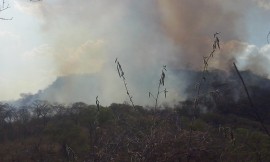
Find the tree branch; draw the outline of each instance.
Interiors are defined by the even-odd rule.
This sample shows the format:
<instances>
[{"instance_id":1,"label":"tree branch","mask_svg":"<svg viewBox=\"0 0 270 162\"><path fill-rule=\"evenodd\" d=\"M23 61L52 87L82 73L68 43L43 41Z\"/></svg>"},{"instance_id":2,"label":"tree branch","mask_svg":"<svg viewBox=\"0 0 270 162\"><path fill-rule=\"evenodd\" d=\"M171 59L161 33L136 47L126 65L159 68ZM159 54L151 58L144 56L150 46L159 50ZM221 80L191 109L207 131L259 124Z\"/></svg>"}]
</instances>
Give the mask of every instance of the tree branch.
<instances>
[{"instance_id":1,"label":"tree branch","mask_svg":"<svg viewBox=\"0 0 270 162\"><path fill-rule=\"evenodd\" d=\"M270 136L270 132L269 131L265 125L264 122L259 113L257 107L255 107L254 103L253 103L249 93L246 85L243 78L240 73L235 63L233 63L235 69L241 81L243 86L246 93L251 107L255 114L255 116L256 120L260 123L263 129L268 136Z\"/></svg>"}]
</instances>

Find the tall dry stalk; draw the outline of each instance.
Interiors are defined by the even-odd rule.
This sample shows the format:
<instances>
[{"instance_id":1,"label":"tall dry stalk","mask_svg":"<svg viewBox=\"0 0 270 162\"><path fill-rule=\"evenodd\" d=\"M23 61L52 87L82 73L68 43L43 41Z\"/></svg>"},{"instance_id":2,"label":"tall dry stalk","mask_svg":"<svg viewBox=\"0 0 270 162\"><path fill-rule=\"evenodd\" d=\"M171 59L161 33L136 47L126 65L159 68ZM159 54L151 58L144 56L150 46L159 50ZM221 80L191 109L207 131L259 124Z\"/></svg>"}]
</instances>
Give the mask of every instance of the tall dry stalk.
<instances>
[{"instance_id":1,"label":"tall dry stalk","mask_svg":"<svg viewBox=\"0 0 270 162\"><path fill-rule=\"evenodd\" d=\"M166 66L165 64L163 67L159 81L158 88L156 96L154 96L150 91L149 94L149 98L152 97L155 101L155 105L154 109L155 113L158 105L159 94L160 95L162 93L166 94L165 95L165 99L166 97L168 92L166 88L164 90L160 91L161 86L164 86L165 84L165 71L167 71Z\"/></svg>"},{"instance_id":2,"label":"tall dry stalk","mask_svg":"<svg viewBox=\"0 0 270 162\"><path fill-rule=\"evenodd\" d=\"M68 161L72 161L73 162L77 161L78 157L74 150L69 146L66 144L64 146L66 157L68 160Z\"/></svg>"},{"instance_id":3,"label":"tall dry stalk","mask_svg":"<svg viewBox=\"0 0 270 162\"><path fill-rule=\"evenodd\" d=\"M242 76L241 75L241 74L238 69L235 63L233 63L233 64L238 76L239 76L240 79L245 91L250 105L254 114L255 114L255 118L261 125L263 129L268 136L270 136L270 132L269 131L265 125L263 120L260 115L258 111L258 109L254 104L251 98L246 85Z\"/></svg>"},{"instance_id":4,"label":"tall dry stalk","mask_svg":"<svg viewBox=\"0 0 270 162\"><path fill-rule=\"evenodd\" d=\"M155 97L150 91L149 94L149 98L151 98L152 96L152 98L155 102L154 112L153 121L154 122L151 128L151 140L155 134L156 131L154 130L157 128L156 117L157 119L156 115L157 115L156 113L158 105L158 100L161 93L164 93L166 99L168 92L166 88L164 90L160 91L161 87L165 85L165 71L167 71L166 66L165 64L162 69L161 74L158 85L157 93Z\"/></svg>"},{"instance_id":5,"label":"tall dry stalk","mask_svg":"<svg viewBox=\"0 0 270 162\"><path fill-rule=\"evenodd\" d=\"M132 98L133 98L131 95L129 90L128 89L128 88L125 76L124 77L124 72L120 63L117 58L116 58L115 62L117 66L117 69L119 76L122 80L124 84L126 92L128 96L133 108L135 109L135 106Z\"/></svg>"},{"instance_id":6,"label":"tall dry stalk","mask_svg":"<svg viewBox=\"0 0 270 162\"><path fill-rule=\"evenodd\" d=\"M98 95L96 98L96 104L98 113L100 110L100 103L98 99Z\"/></svg>"},{"instance_id":7,"label":"tall dry stalk","mask_svg":"<svg viewBox=\"0 0 270 162\"><path fill-rule=\"evenodd\" d=\"M193 104L193 116L191 121L189 135L189 139L188 144L189 152L191 152L192 140L192 133L193 129L194 121L196 117L196 110L198 109L199 103L199 99L200 97L202 84L206 81L206 75L208 72L208 67L210 59L213 58L215 53L217 49L220 49L220 42L219 37L218 37L220 33L218 32L217 31L214 35L214 41L212 46L212 50L210 54L208 56L204 56L203 59L204 66L203 68L202 75L199 81L199 82L196 83L196 95ZM190 161L192 155L188 154L187 159L188 162Z\"/></svg>"},{"instance_id":8,"label":"tall dry stalk","mask_svg":"<svg viewBox=\"0 0 270 162\"><path fill-rule=\"evenodd\" d=\"M10 8L10 7L9 3L4 0L2 0L2 3L0 5L0 13ZM11 20L14 18L6 18L0 17L0 20Z\"/></svg>"}]
</instances>

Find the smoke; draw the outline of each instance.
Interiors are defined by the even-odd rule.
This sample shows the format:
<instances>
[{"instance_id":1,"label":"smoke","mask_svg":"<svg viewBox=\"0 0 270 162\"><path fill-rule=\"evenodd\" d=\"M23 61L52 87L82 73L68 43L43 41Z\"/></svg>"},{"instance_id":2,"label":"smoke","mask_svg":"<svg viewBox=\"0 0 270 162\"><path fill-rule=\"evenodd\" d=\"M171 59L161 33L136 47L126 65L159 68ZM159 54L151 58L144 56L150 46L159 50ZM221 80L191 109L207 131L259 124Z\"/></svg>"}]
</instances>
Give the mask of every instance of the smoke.
<instances>
[{"instance_id":1,"label":"smoke","mask_svg":"<svg viewBox=\"0 0 270 162\"><path fill-rule=\"evenodd\" d=\"M213 39L213 34L216 32L221 32L220 36L223 42L222 51L219 55L227 55L225 60L221 57L216 58L216 62L223 64L215 64L215 68L224 68L224 64L229 63L227 61L234 59L238 52L239 41L244 39L246 32L244 27L243 29L243 16L240 11L234 11L224 7L226 2L214 0L188 1L190 0L172 0L164 1L160 0L159 3L162 20L162 24L165 32L173 41L181 47L181 52L177 53L177 60L176 65L187 63L196 69L201 69L203 56L208 56L212 49ZM230 54L224 53L230 51Z\"/></svg>"},{"instance_id":2,"label":"smoke","mask_svg":"<svg viewBox=\"0 0 270 162\"><path fill-rule=\"evenodd\" d=\"M60 76L79 74L85 74L98 75L101 86L100 93L106 102L120 102L124 100L128 100L121 81L117 76L114 60L118 57L123 67L130 91L134 97L135 104L152 104L146 97L149 91L155 93L160 75L161 67L166 64L169 71L172 70L187 68L199 70L202 69L203 61L203 56L209 55L212 50L213 36L214 32L221 32L220 36L221 40L221 50L214 57L210 65L214 68L226 70L237 57L241 56L246 47L245 43L240 41L246 39L245 21L243 13L244 12L243 1L232 1L226 2L219 0L199 0L195 1L187 0L151 0L145 1L123 0L102 0L104 1L91 0L87 1L83 0L48 0L36 3L33 9L21 8L32 14L39 18L44 38L53 49L51 56L56 67L55 71L55 75ZM184 89L189 81L187 76L175 77L173 73L169 73L168 82L169 92L167 102L185 99ZM66 87L67 94L72 95Z\"/></svg>"},{"instance_id":3,"label":"smoke","mask_svg":"<svg viewBox=\"0 0 270 162\"><path fill-rule=\"evenodd\" d=\"M158 83L162 66L166 64L169 64L170 60L174 60L174 54L178 52L179 47L171 42L162 31L160 24L156 2L152 0L147 2L137 2L129 0L103 1L60 1L56 2L50 1L45 1L40 4L38 12L35 12L42 22L41 30L45 33L44 38L50 42L54 50L52 55L56 68L56 75L63 76L77 74L86 74L98 76L99 83L101 84L99 95L100 99L103 103L128 101L125 90L120 78L118 78L116 67L114 63L115 58L119 58L126 76L129 88L133 97L135 104L152 104L151 100L147 98L149 90L155 93ZM177 98L181 98L180 94L171 90L171 99ZM73 95L78 93L69 88L66 88L66 94ZM82 91L81 94L90 97L87 93L96 93L96 91ZM61 97L64 98L73 98L71 97ZM93 94L94 97L99 94Z\"/></svg>"},{"instance_id":4,"label":"smoke","mask_svg":"<svg viewBox=\"0 0 270 162\"><path fill-rule=\"evenodd\" d=\"M265 9L266 10L270 10L270 2L266 0L254 0L252 1L256 2L258 6Z\"/></svg>"},{"instance_id":5,"label":"smoke","mask_svg":"<svg viewBox=\"0 0 270 162\"><path fill-rule=\"evenodd\" d=\"M259 48L253 45L247 45L246 43L246 47L244 52L245 54L244 56L238 59L238 63L240 64L241 69L245 70L249 70L256 74L257 74L266 78L270 79L270 71L268 67L270 60L269 54L270 50L270 45L266 45L261 48Z\"/></svg>"},{"instance_id":6,"label":"smoke","mask_svg":"<svg viewBox=\"0 0 270 162\"><path fill-rule=\"evenodd\" d=\"M211 68L216 68L229 72L233 64L233 62L235 62L243 55L245 50L247 49L248 45L247 43L241 42L236 40L232 40L220 45L223 47L220 49L220 53L219 53L213 56L216 57L209 63Z\"/></svg>"},{"instance_id":7,"label":"smoke","mask_svg":"<svg viewBox=\"0 0 270 162\"><path fill-rule=\"evenodd\" d=\"M34 11L42 22L42 30L46 33L45 38L49 39L55 49L54 55L56 64L58 65L58 74L65 75L75 73L93 73L101 70L105 60L112 60L116 57L123 57L133 60L133 64L143 66L149 66L149 64L162 63L166 63L170 64L175 68L183 68L187 66L194 69L200 69L202 64L202 57L208 55L211 51L213 40L213 34L216 32L221 32L220 36L225 48L223 51L230 51L230 46L238 46L231 43L237 43L245 39L246 34L243 13L239 9L243 2L234 2L234 5L240 7L236 9L231 8L232 2L226 2L215 0L202 0L198 1L180 0L157 1L153 0L146 1L118 0L112 2L108 0L102 1L82 1L61 0L55 1L50 0L39 3L39 10ZM79 54L78 50L87 44L89 48ZM235 51L227 60L231 60L239 52ZM103 42L97 48L95 42ZM74 67L74 70L66 67ZM83 60L90 60L81 62L80 59ZM94 65L94 62L99 62ZM91 66L85 64L92 64Z\"/></svg>"}]
</instances>

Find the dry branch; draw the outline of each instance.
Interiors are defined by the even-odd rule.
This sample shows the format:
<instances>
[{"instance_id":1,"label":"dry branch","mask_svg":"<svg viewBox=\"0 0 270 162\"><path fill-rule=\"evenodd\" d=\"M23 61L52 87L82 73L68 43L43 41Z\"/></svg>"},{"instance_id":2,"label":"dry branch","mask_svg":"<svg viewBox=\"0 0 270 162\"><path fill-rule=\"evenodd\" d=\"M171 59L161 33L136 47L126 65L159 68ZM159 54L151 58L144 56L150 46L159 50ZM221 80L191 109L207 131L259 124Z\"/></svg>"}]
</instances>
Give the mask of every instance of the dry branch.
<instances>
[{"instance_id":1,"label":"dry branch","mask_svg":"<svg viewBox=\"0 0 270 162\"><path fill-rule=\"evenodd\" d=\"M212 50L210 54L208 56L204 56L203 59L203 61L204 65L201 79L197 82L195 87L196 87L197 92L193 103L193 119L192 117L191 121L189 134L188 147L190 151L192 147L192 132L193 132L192 128L194 124L194 121L196 117L196 110L198 109L199 101L201 93L201 88L204 81L205 83L206 79L206 75L208 71L208 67L210 59L214 57L214 54L218 47L219 50L220 48L220 41L218 35L221 33L217 32L214 35L214 42L212 46ZM189 153L187 156L187 161L189 162L191 159L191 157Z\"/></svg>"},{"instance_id":2,"label":"dry branch","mask_svg":"<svg viewBox=\"0 0 270 162\"><path fill-rule=\"evenodd\" d=\"M5 0L2 0L2 4L0 6L0 13L10 8L10 6L8 2L7 4ZM12 18L6 18L0 17L0 20L11 20L14 18L10 17Z\"/></svg>"},{"instance_id":3,"label":"dry branch","mask_svg":"<svg viewBox=\"0 0 270 162\"><path fill-rule=\"evenodd\" d=\"M233 63L235 69L239 77L244 88L247 95L248 100L252 109L255 114L255 116L256 120L260 123L263 129L268 136L270 136L270 133L266 126L265 126L264 122L259 113L257 107L255 107L254 103L253 103L249 93L246 85L243 78L240 73L235 63Z\"/></svg>"},{"instance_id":4,"label":"dry branch","mask_svg":"<svg viewBox=\"0 0 270 162\"><path fill-rule=\"evenodd\" d=\"M128 89L128 88L125 76L124 77L124 73L121 65L117 58L116 58L115 62L117 66L117 69L119 77L121 78L124 84L126 92L129 98L133 108L135 109L135 106L132 98L133 98L131 95L129 90Z\"/></svg>"}]
</instances>

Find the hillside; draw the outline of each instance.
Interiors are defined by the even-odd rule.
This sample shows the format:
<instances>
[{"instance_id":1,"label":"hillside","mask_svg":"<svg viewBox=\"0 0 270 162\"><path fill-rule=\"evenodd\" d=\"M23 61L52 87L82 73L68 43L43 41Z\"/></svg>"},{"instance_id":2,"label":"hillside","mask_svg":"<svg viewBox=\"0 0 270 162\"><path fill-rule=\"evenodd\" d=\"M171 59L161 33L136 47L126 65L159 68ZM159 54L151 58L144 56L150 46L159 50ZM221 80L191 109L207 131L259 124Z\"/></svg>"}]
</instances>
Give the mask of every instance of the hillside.
<instances>
[{"instance_id":1,"label":"hillside","mask_svg":"<svg viewBox=\"0 0 270 162\"><path fill-rule=\"evenodd\" d=\"M16 101L10 102L10 104L18 106L23 105L30 105L36 100L46 100L50 102L64 103L83 102L90 104L95 103L95 97L100 95L100 98L103 102L103 104L109 105L113 102L122 102L126 95L122 86L121 79L114 83L115 89L119 95L113 95L116 91L107 92L105 87L107 87L106 83L103 82L101 76L90 74L86 74L82 75L71 75L59 77L46 88L34 94L25 94L21 96L21 98ZM167 98L161 101L168 102L176 101L176 103L193 97L195 92L194 86L201 76L201 72L189 70L176 70L169 73L170 77L167 83L171 93L168 94ZM238 77L234 71L229 73L221 70L212 70L207 75L207 79L204 85L204 94L214 90L219 89L221 93L224 91L234 96L234 100L238 100L240 94L245 95L240 81ZM134 82L130 79L128 84L137 89L131 91L135 93L134 98L138 101L135 103L142 105L151 104L148 98L146 98L149 91L154 88L153 81L155 84L155 80L146 81L142 82L144 86L140 86L142 81ZM253 95L253 88L257 88L266 90L270 90L270 80L255 74L249 71L243 71L242 74L246 81L248 86L252 88L251 92ZM171 96L172 92L175 96ZM153 89L154 92L157 89Z\"/></svg>"}]
</instances>

